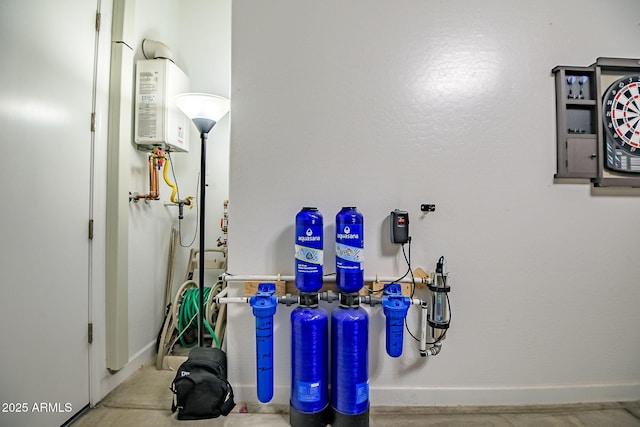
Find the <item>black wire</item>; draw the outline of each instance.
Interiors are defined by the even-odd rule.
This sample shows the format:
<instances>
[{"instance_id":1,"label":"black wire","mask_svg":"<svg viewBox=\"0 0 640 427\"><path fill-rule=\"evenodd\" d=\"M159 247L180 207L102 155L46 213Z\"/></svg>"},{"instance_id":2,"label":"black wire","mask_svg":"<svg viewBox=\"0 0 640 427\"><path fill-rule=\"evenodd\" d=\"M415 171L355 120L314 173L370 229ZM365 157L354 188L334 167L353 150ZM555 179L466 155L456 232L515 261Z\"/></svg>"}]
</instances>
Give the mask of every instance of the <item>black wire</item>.
<instances>
[{"instance_id":1,"label":"black wire","mask_svg":"<svg viewBox=\"0 0 640 427\"><path fill-rule=\"evenodd\" d=\"M416 341L419 342L420 340L414 336L412 332L409 330L407 322L407 318L406 316L404 320L405 326L405 327L410 336Z\"/></svg>"},{"instance_id":2,"label":"black wire","mask_svg":"<svg viewBox=\"0 0 640 427\"><path fill-rule=\"evenodd\" d=\"M172 176L176 187L176 195L178 200L180 201L180 193L178 181L175 172L173 162L171 155L171 151L167 151L168 158ZM182 221L179 217L178 222L179 243L181 247L186 248L191 247L195 240L197 234L197 230L198 224L196 224L196 231L192 240L189 245L183 244L182 239L182 231L181 229Z\"/></svg>"},{"instance_id":3,"label":"black wire","mask_svg":"<svg viewBox=\"0 0 640 427\"><path fill-rule=\"evenodd\" d=\"M178 223L179 243L181 247L186 248L190 248L196 240L199 225L199 221L196 221L196 226L193 238L188 245L183 244L182 239L182 219L178 218ZM170 166L173 179L175 183L176 189L176 195L179 202L181 200L180 196L180 192L178 182L176 176L170 151L167 151ZM199 188L200 175L198 175L197 187L196 190ZM193 206L197 207L197 204Z\"/></svg>"},{"instance_id":4,"label":"black wire","mask_svg":"<svg viewBox=\"0 0 640 427\"><path fill-rule=\"evenodd\" d=\"M197 219L193 237L190 243L186 245L182 243L182 221L184 220L178 219L179 237L179 242L181 247L186 248L190 248L195 241L198 233L199 227L199 222ZM198 173L198 178L196 188L196 192L199 188L200 184L200 173ZM190 203L194 203L194 207L197 208L199 201L194 198ZM177 180L176 185L177 187Z\"/></svg>"},{"instance_id":5,"label":"black wire","mask_svg":"<svg viewBox=\"0 0 640 427\"><path fill-rule=\"evenodd\" d=\"M377 290L365 286L363 287L371 293L379 293L384 291L390 284L399 282L411 273L413 278L413 272L412 274L410 265L411 243L411 237L409 237L408 242L409 250L408 248L409 254L409 260L407 260L407 256L405 253L404 243L401 246L403 253L403 255L408 266L407 271L400 277L387 284L384 284L382 288ZM414 283L414 290L415 288L415 281ZM413 291L412 296L413 298Z\"/></svg>"},{"instance_id":6,"label":"black wire","mask_svg":"<svg viewBox=\"0 0 640 427\"><path fill-rule=\"evenodd\" d=\"M414 296L416 287L414 274L413 273L411 266L411 237L409 237L408 242L409 240L408 253L408 259L407 256L404 250L404 244L402 248L404 256L408 266L408 271L410 274L412 278L412 282L411 299Z\"/></svg>"},{"instance_id":7,"label":"black wire","mask_svg":"<svg viewBox=\"0 0 640 427\"><path fill-rule=\"evenodd\" d=\"M406 252L405 253L404 245L402 245L402 249L403 255L407 264L408 268L407 272L400 280L410 274L412 279L411 284L411 294L410 298L414 297L416 286L415 282L415 278L411 266L411 242L412 240L410 235L408 241L408 256ZM419 342L419 340L410 330L408 326L407 317L405 317L404 322L405 328L409 334L414 340Z\"/></svg>"}]
</instances>

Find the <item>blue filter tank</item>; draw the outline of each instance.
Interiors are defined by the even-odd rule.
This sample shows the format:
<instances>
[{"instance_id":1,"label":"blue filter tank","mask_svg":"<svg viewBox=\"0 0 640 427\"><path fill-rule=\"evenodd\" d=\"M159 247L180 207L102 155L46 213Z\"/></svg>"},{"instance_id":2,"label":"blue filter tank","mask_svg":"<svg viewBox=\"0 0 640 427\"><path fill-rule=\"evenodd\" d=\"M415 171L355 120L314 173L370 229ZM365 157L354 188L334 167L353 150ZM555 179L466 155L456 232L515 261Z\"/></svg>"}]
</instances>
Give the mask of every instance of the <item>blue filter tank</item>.
<instances>
[{"instance_id":1,"label":"blue filter tank","mask_svg":"<svg viewBox=\"0 0 640 427\"><path fill-rule=\"evenodd\" d=\"M310 293L316 292L322 288L323 282L323 217L316 207L304 207L296 216L295 257L295 285L302 292Z\"/></svg>"},{"instance_id":2,"label":"blue filter tank","mask_svg":"<svg viewBox=\"0 0 640 427\"><path fill-rule=\"evenodd\" d=\"M291 392L290 403L296 414L291 416L291 426L309 427L316 425L326 425L322 413L328 406L328 316L326 310L320 307L300 306L291 312L291 363L292 367L291 380Z\"/></svg>"},{"instance_id":3,"label":"blue filter tank","mask_svg":"<svg viewBox=\"0 0 640 427\"><path fill-rule=\"evenodd\" d=\"M336 216L336 276L337 286L340 291L346 293L354 293L359 291L364 285L364 272L363 268L364 254L364 226L363 215L354 207L343 207Z\"/></svg>"},{"instance_id":4,"label":"blue filter tank","mask_svg":"<svg viewBox=\"0 0 640 427\"><path fill-rule=\"evenodd\" d=\"M368 314L362 307L344 307L340 306L333 311L331 321L332 343L332 383L331 390L334 415L332 426L368 426L369 391L368 374Z\"/></svg>"},{"instance_id":5,"label":"blue filter tank","mask_svg":"<svg viewBox=\"0 0 640 427\"><path fill-rule=\"evenodd\" d=\"M255 319L256 357L256 368L257 396L259 401L263 403L269 402L273 397L273 318L276 312L278 301L277 296L274 295L275 291L275 283L260 283L258 286L258 293L254 296L250 297L250 303Z\"/></svg>"},{"instance_id":6,"label":"blue filter tank","mask_svg":"<svg viewBox=\"0 0 640 427\"><path fill-rule=\"evenodd\" d=\"M404 324L411 302L409 297L403 296L402 292L401 285L396 283L385 285L384 292L382 299L382 304L386 321L386 350L388 355L392 357L398 357L402 355L403 346Z\"/></svg>"}]
</instances>

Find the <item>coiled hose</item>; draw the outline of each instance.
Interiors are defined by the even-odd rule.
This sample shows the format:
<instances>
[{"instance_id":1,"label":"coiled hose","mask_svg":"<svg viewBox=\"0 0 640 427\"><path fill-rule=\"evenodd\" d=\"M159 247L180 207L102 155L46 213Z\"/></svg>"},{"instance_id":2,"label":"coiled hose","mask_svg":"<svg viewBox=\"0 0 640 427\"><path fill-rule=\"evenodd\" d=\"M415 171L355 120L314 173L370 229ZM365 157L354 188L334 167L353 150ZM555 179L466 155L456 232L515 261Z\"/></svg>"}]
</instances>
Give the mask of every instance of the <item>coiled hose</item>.
<instances>
[{"instance_id":1,"label":"coiled hose","mask_svg":"<svg viewBox=\"0 0 640 427\"><path fill-rule=\"evenodd\" d=\"M194 346L195 342L188 343L184 337L186 332L193 329L197 329L197 323L196 319L199 311L199 288L192 288L184 291L179 307L177 315L177 326L178 334L182 347L189 348ZM221 347L218 338L209 322L208 316L204 316L204 325L211 335L216 347ZM209 303L212 290L212 287L204 287L204 300ZM214 294L220 291L219 286L214 287ZM205 303L205 306L209 304Z\"/></svg>"}]
</instances>

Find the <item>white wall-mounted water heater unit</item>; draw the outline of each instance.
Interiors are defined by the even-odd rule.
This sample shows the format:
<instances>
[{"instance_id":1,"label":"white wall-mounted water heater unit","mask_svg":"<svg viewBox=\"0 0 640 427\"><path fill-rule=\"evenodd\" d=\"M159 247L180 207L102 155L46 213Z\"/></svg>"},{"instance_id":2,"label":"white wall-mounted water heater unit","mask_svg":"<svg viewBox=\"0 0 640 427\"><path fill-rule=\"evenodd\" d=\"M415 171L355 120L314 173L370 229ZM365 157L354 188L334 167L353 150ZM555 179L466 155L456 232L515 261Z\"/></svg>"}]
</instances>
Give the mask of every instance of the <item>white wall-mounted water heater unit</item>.
<instances>
[{"instance_id":1,"label":"white wall-mounted water heater unit","mask_svg":"<svg viewBox=\"0 0 640 427\"><path fill-rule=\"evenodd\" d=\"M168 59L149 59L147 60L138 60L136 66L135 127L135 141L141 149L150 149L157 146L166 150L187 152L189 148L189 120L175 105L173 101L175 95L189 91L189 79L181 69Z\"/></svg>"}]
</instances>

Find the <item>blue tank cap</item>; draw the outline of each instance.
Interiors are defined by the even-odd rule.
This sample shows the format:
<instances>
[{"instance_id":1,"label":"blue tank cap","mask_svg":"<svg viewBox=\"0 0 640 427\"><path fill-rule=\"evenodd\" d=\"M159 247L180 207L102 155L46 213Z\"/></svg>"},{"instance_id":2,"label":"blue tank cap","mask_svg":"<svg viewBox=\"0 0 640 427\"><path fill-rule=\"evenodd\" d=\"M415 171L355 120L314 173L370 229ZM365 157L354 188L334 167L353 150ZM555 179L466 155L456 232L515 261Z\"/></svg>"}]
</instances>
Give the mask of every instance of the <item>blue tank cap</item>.
<instances>
[{"instance_id":1,"label":"blue tank cap","mask_svg":"<svg viewBox=\"0 0 640 427\"><path fill-rule=\"evenodd\" d=\"M384 286L383 293L385 295L402 295L401 286L399 283L391 283Z\"/></svg>"},{"instance_id":2,"label":"blue tank cap","mask_svg":"<svg viewBox=\"0 0 640 427\"><path fill-rule=\"evenodd\" d=\"M385 316L396 318L405 318L408 310L411 304L410 298L402 295L401 284L393 283L386 286L385 287L383 292L382 303Z\"/></svg>"},{"instance_id":3,"label":"blue tank cap","mask_svg":"<svg viewBox=\"0 0 640 427\"><path fill-rule=\"evenodd\" d=\"M274 296L276 288L275 283L260 283L258 286L258 291L256 295L250 297L250 304L253 309L254 316L259 317L265 317L272 316L275 314L278 301L277 296Z\"/></svg>"},{"instance_id":4,"label":"blue tank cap","mask_svg":"<svg viewBox=\"0 0 640 427\"><path fill-rule=\"evenodd\" d=\"M409 298L402 295L400 284L393 283L385 286L382 301L383 308L386 319L386 348L387 354L392 357L398 357L402 354L403 344L404 324L411 302Z\"/></svg>"}]
</instances>

